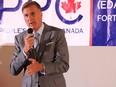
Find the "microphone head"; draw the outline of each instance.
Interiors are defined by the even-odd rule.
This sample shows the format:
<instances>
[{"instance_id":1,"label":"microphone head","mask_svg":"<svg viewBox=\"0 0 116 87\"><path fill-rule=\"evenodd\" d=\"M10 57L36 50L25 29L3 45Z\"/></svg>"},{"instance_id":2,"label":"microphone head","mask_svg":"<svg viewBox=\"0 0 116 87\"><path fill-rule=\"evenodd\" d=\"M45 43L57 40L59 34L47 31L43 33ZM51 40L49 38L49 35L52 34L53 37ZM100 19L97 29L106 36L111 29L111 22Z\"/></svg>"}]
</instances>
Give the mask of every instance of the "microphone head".
<instances>
[{"instance_id":1,"label":"microphone head","mask_svg":"<svg viewBox=\"0 0 116 87\"><path fill-rule=\"evenodd\" d=\"M30 28L27 30L28 34L32 34L33 33L33 29L31 28Z\"/></svg>"}]
</instances>

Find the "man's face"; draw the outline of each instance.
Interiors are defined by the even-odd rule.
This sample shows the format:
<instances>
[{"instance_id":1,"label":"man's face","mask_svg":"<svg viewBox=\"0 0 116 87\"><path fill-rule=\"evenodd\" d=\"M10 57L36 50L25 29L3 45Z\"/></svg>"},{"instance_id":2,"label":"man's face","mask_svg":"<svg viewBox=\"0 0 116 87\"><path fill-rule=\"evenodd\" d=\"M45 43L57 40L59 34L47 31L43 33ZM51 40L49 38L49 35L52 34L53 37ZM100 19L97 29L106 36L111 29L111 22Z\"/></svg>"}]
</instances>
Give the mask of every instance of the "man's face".
<instances>
[{"instance_id":1,"label":"man's face","mask_svg":"<svg viewBox=\"0 0 116 87\"><path fill-rule=\"evenodd\" d=\"M24 19L28 27L34 29L32 30L36 31L41 27L42 23L42 12L34 5L32 5L28 7L23 10L23 13Z\"/></svg>"}]
</instances>

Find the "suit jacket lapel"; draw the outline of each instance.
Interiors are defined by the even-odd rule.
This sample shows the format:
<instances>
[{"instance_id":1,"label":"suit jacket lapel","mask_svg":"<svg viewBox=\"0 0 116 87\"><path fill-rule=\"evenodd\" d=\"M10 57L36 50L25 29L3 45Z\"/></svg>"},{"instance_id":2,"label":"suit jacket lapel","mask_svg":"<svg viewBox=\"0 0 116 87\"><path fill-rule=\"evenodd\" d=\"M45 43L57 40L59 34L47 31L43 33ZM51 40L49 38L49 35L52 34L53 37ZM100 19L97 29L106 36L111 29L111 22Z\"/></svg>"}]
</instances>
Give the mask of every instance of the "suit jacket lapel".
<instances>
[{"instance_id":1,"label":"suit jacket lapel","mask_svg":"<svg viewBox=\"0 0 116 87\"><path fill-rule=\"evenodd\" d=\"M45 46L46 48L46 42L47 44L50 40L50 36L51 38L52 32L50 31L50 27L46 25L45 26L44 31L43 31L40 43L38 47L35 49L37 49L36 53L37 51L37 57L39 62L41 62L41 58L44 52Z\"/></svg>"}]
</instances>

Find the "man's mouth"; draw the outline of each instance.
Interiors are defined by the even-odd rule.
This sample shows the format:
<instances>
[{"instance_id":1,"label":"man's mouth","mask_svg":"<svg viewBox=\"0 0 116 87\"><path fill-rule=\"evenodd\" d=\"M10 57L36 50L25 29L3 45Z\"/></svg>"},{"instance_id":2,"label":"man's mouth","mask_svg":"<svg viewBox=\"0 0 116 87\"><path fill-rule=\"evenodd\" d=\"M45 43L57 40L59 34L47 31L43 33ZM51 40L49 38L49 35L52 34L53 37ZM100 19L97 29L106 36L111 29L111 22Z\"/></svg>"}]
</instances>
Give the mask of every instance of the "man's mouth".
<instances>
[{"instance_id":1,"label":"man's mouth","mask_svg":"<svg viewBox=\"0 0 116 87\"><path fill-rule=\"evenodd\" d=\"M35 24L35 22L30 22L29 24L30 26L34 26Z\"/></svg>"},{"instance_id":2,"label":"man's mouth","mask_svg":"<svg viewBox=\"0 0 116 87\"><path fill-rule=\"evenodd\" d=\"M36 22L31 22L28 24L32 25Z\"/></svg>"},{"instance_id":3,"label":"man's mouth","mask_svg":"<svg viewBox=\"0 0 116 87\"><path fill-rule=\"evenodd\" d=\"M29 25L30 28L34 28L35 24L35 22L30 22Z\"/></svg>"}]
</instances>

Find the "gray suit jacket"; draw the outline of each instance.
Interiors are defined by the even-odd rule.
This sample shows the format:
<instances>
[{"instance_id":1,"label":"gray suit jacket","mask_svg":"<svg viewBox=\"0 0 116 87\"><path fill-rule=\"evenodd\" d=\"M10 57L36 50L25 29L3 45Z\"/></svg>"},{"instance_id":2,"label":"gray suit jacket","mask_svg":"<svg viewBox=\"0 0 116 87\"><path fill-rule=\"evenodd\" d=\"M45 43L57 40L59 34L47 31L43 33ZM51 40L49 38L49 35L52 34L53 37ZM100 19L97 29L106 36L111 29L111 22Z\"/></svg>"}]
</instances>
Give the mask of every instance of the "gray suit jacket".
<instances>
[{"instance_id":1,"label":"gray suit jacket","mask_svg":"<svg viewBox=\"0 0 116 87\"><path fill-rule=\"evenodd\" d=\"M12 60L10 64L10 70L13 75L18 75L24 68L24 74L23 78L22 87L38 87L38 84L40 84L40 87L66 87L65 79L64 78L63 73L67 72L67 71L69 68L69 55L66 40L64 35L64 31L55 27L49 26L44 23L45 26L42 34L41 41L39 47L39 49L37 46L36 52L37 58L35 59L39 62L44 64L45 66L45 75L43 75L39 72L29 77L26 71L26 67L29 63L26 57L23 53L23 49L25 42L24 44L24 39L27 34L27 31L21 33L15 36L15 47L14 52L12 58Z\"/></svg>"}]
</instances>

